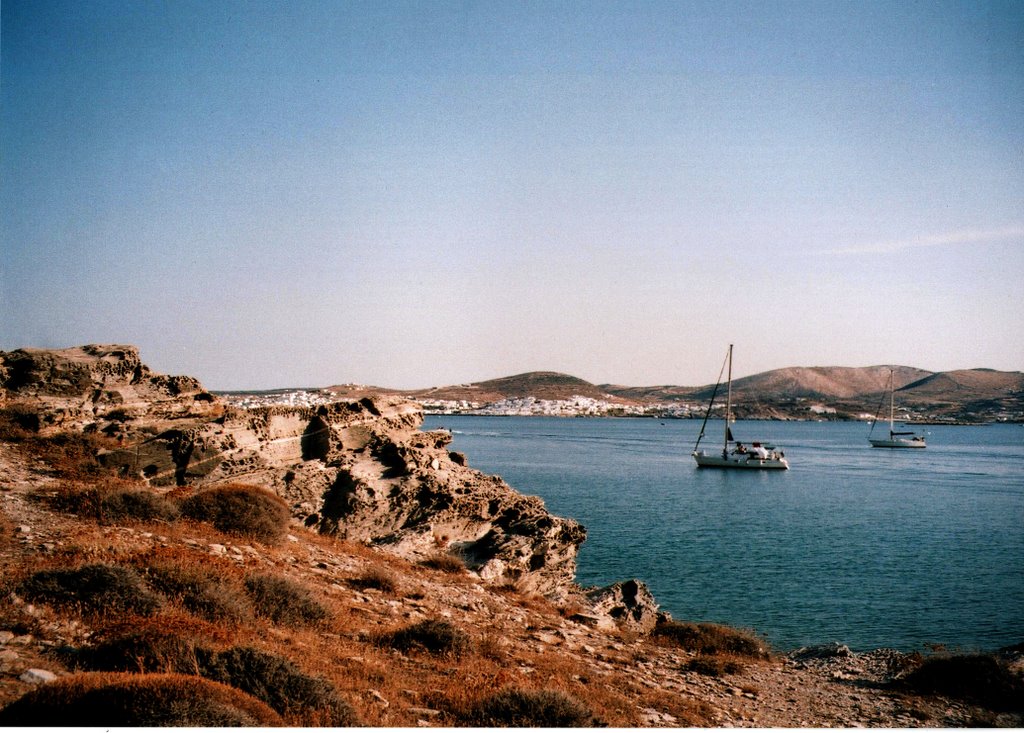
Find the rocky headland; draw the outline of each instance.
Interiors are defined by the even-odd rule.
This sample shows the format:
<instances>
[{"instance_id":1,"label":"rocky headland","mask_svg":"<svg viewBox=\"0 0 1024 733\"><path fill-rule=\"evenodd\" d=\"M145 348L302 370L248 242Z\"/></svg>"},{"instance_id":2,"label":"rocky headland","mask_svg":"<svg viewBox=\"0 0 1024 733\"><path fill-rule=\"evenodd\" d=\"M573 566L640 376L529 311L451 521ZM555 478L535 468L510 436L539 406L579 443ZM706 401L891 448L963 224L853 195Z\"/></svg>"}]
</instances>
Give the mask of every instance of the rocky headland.
<instances>
[{"instance_id":1,"label":"rocky headland","mask_svg":"<svg viewBox=\"0 0 1024 733\"><path fill-rule=\"evenodd\" d=\"M544 503L468 466L465 456L450 450L447 432L421 432L422 407L400 396L369 395L312 406L241 408L226 405L192 378L153 374L133 347L92 345L69 349L0 351L0 409L5 414L0 451L0 563L4 576L0 606L0 708L45 684L98 679L86 662L104 642L179 628L174 644L192 644L190 673L236 686L222 661L242 648L329 685L351 719L310 717L309 704L273 707L287 724L447 725L551 723L551 718L473 718L486 695L525 689L584 706L593 715L568 722L622 726L947 726L977 724L1020 725L1021 709L945 690L926 693L898 684L923 661L890 650L858 655L836 644L781 657L767 653L756 637L668 619L640 580L628 580L595 590L575 584L575 560L587 532L576 521L550 515ZM272 571L317 598L324 611L309 628L297 629L259 611L253 595L232 623L210 627L209 605L194 603L199 569L251 591L255 573ZM38 589L40 572L100 572L137 572L156 599L144 612L89 610L89 597L77 588L70 606ZM194 513L195 497L209 497L218 487L281 505L283 532L255 538L231 534L231 519ZM380 644L415 624L431 623L462 642L446 650ZM191 585L173 592L153 574L170 564L190 568ZM129 670L135 674L182 673L181 666L161 659ZM1019 652L997 662L1015 685L1021 662ZM717 644L691 645L697 632L720 634Z\"/></svg>"}]
</instances>

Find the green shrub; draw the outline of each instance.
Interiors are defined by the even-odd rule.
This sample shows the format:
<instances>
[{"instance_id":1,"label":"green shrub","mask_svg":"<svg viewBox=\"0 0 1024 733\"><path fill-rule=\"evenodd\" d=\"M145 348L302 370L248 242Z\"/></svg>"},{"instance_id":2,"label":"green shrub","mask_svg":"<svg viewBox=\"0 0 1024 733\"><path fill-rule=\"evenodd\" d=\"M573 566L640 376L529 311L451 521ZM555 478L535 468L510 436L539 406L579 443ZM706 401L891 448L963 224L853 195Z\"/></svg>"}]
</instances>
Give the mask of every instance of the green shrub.
<instances>
[{"instance_id":1,"label":"green shrub","mask_svg":"<svg viewBox=\"0 0 1024 733\"><path fill-rule=\"evenodd\" d=\"M122 566L102 564L93 564L70 570L43 570L35 573L18 585L18 592L28 600L63 607L77 607L84 613L134 613L140 615L151 615L159 609L163 599L149 588L134 569Z\"/></svg>"},{"instance_id":2,"label":"green shrub","mask_svg":"<svg viewBox=\"0 0 1024 733\"><path fill-rule=\"evenodd\" d=\"M548 690L535 691L514 689L505 689L472 705L462 716L464 725L476 727L553 728L576 727L598 727L600 723L584 703L564 693Z\"/></svg>"},{"instance_id":3,"label":"green shrub","mask_svg":"<svg viewBox=\"0 0 1024 733\"><path fill-rule=\"evenodd\" d=\"M684 649L706 655L727 654L757 658L765 658L769 655L767 649L760 639L748 632L717 624L707 623L694 623L670 621L657 625L652 633L654 637L659 638Z\"/></svg>"},{"instance_id":4,"label":"green shrub","mask_svg":"<svg viewBox=\"0 0 1024 733\"><path fill-rule=\"evenodd\" d=\"M923 694L936 694L971 702L999 711L1024 711L1024 679L1003 661L991 655L976 654L972 655L940 656L930 657L924 660L919 668L908 674L896 683L897 687Z\"/></svg>"},{"instance_id":5,"label":"green shrub","mask_svg":"<svg viewBox=\"0 0 1024 733\"><path fill-rule=\"evenodd\" d=\"M459 657L471 649L471 637L449 622L429 619L381 636L378 640L379 645L387 646L402 652L421 650L439 656Z\"/></svg>"},{"instance_id":6,"label":"green shrub","mask_svg":"<svg viewBox=\"0 0 1024 733\"><path fill-rule=\"evenodd\" d=\"M270 544L277 542L286 532L290 519L290 512L285 502L275 494L259 487L237 484L232 484L203 490L182 500L181 513L188 518L209 523L223 532Z\"/></svg>"},{"instance_id":7,"label":"green shrub","mask_svg":"<svg viewBox=\"0 0 1024 733\"><path fill-rule=\"evenodd\" d=\"M176 726L198 727L281 726L284 721L264 703L235 688L193 676L166 674L90 673L62 678L37 688L0 710L0 726L153 727Z\"/></svg>"},{"instance_id":8,"label":"green shrub","mask_svg":"<svg viewBox=\"0 0 1024 733\"><path fill-rule=\"evenodd\" d=\"M327 612L323 605L316 601L304 587L280 576L259 574L248 577L245 582L246 589L252 601L257 614L268 618L277 623L293 626L313 624L327 618Z\"/></svg>"},{"instance_id":9,"label":"green shrub","mask_svg":"<svg viewBox=\"0 0 1024 733\"><path fill-rule=\"evenodd\" d=\"M342 727L358 726L361 722L352 707L338 696L332 685L323 679L308 676L289 660L249 647L235 647L210 656L204 665L201 674L205 677L231 685L248 693L261 700L283 716L293 719L299 718L307 725Z\"/></svg>"}]
</instances>

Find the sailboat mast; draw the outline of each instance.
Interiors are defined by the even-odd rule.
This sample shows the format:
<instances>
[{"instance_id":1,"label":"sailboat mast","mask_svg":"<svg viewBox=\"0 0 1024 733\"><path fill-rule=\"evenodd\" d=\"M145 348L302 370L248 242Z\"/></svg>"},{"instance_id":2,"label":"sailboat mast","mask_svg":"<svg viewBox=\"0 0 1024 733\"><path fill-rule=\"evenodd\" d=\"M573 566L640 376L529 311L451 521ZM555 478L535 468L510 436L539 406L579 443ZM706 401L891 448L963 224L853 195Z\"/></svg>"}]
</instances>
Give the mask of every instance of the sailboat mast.
<instances>
[{"instance_id":1,"label":"sailboat mast","mask_svg":"<svg viewBox=\"0 0 1024 733\"><path fill-rule=\"evenodd\" d=\"M890 415L889 420L890 434L890 438L892 437L894 425L894 371L892 368L890 371Z\"/></svg>"},{"instance_id":2,"label":"sailboat mast","mask_svg":"<svg viewBox=\"0 0 1024 733\"><path fill-rule=\"evenodd\" d=\"M724 443L723 449L727 452L730 432L729 424L731 415L731 382L733 345L729 344L728 361L727 396L727 406L725 418Z\"/></svg>"}]
</instances>

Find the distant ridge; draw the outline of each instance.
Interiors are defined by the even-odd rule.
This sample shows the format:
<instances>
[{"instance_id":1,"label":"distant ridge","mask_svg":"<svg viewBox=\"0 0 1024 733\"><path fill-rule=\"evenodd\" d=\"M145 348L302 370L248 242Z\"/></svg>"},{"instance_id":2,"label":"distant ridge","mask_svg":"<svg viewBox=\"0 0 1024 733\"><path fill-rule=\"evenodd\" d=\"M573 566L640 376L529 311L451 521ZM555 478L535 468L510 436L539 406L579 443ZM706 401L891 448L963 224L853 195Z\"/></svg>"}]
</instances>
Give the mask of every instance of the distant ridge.
<instances>
[{"instance_id":1,"label":"distant ridge","mask_svg":"<svg viewBox=\"0 0 1024 733\"><path fill-rule=\"evenodd\" d=\"M765 399L858 399L878 396L887 390L890 369L894 370L897 391L904 397L957 398L967 395L992 398L1003 397L1024 392L1024 373L999 371L983 368L936 373L912 367L880 365L867 367L791 367L773 370L733 380L734 396L750 395ZM671 385L636 387L608 384L596 385L574 376L552 371L535 371L485 381L415 390L393 390L375 387L360 387L365 391L401 393L410 396L448 399L494 400L532 396L538 399L568 399L576 395L600 399L615 397L631 402L646 402L706 399L714 388L713 384L692 387ZM339 392L350 391L353 385L336 385L327 389Z\"/></svg>"},{"instance_id":2,"label":"distant ridge","mask_svg":"<svg viewBox=\"0 0 1024 733\"><path fill-rule=\"evenodd\" d=\"M1024 413L1024 373L979 368L938 373L907 366L876 365L868 367L791 367L773 370L737 379L733 383L734 402L760 405L768 416L779 416L775 409L811 401L820 401L835 405L844 413L854 414L875 408L878 400L887 390L890 370L894 371L897 394L900 401L918 407L934 406L943 413L953 415L964 409L974 414ZM708 399L715 385L711 384L692 387L669 385L635 387L611 384L596 385L574 376L552 371L535 371L473 383L436 387L419 390L396 390L348 385L336 385L327 389L342 396L376 393L395 393L418 399L491 403L503 400L531 397L541 400L570 400L579 396L626 405L701 403Z\"/></svg>"}]
</instances>

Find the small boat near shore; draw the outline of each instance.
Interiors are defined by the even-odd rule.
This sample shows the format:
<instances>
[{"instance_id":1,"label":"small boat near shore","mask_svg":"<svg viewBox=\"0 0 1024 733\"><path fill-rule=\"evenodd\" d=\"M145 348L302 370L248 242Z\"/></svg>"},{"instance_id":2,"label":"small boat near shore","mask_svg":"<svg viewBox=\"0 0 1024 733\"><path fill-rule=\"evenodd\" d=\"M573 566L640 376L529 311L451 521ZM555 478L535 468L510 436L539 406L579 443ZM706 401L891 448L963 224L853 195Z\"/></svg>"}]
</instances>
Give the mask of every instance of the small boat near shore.
<instances>
[{"instance_id":1,"label":"small boat near shore","mask_svg":"<svg viewBox=\"0 0 1024 733\"><path fill-rule=\"evenodd\" d=\"M890 401L888 438L872 438L871 435L878 420L881 409L881 401L871 426L868 438L871 446L877 448L905 449L916 448L922 449L926 447L926 442L924 436L920 436L912 431L894 431L894 370L890 368L889 393Z\"/></svg>"},{"instance_id":2,"label":"small boat near shore","mask_svg":"<svg viewBox=\"0 0 1024 733\"><path fill-rule=\"evenodd\" d=\"M789 464L781 450L760 441L754 441L748 446L734 439L730 426L732 416L731 409L732 355L734 346L730 343L726 359L728 369L724 440L721 452L709 452L699 449L710 414L721 383L721 371L707 409L698 438L692 453L698 467L755 470L784 470L789 468Z\"/></svg>"}]
</instances>

